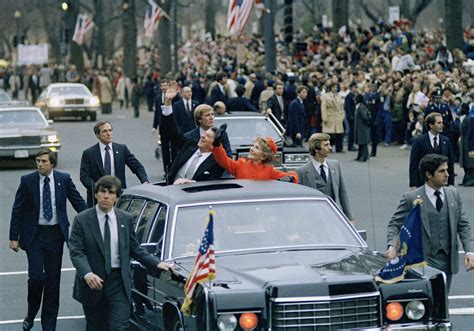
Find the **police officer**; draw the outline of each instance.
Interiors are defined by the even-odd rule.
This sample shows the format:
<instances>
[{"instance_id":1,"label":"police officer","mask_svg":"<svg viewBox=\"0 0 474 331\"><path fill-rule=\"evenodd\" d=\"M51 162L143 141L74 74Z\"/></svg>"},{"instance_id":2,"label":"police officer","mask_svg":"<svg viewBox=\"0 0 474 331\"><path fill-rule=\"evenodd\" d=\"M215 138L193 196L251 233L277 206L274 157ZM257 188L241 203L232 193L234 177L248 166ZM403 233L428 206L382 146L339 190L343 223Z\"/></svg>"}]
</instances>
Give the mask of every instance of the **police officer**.
<instances>
[{"instance_id":1,"label":"police officer","mask_svg":"<svg viewBox=\"0 0 474 331\"><path fill-rule=\"evenodd\" d=\"M443 123L443 131L441 134L450 139L452 150L454 150L453 127L453 116L450 108L448 104L444 102L442 97L443 93L442 89L437 89L433 95L431 100L428 104L425 110L425 117L431 113L436 112L442 115Z\"/></svg>"},{"instance_id":2,"label":"police officer","mask_svg":"<svg viewBox=\"0 0 474 331\"><path fill-rule=\"evenodd\" d=\"M371 141L372 147L370 156L375 157L377 153L377 145L380 139L380 132L379 132L382 119L382 100L380 92L378 91L379 85L378 81L372 81L370 92L369 92L364 95L364 100L370 114L370 127Z\"/></svg>"}]
</instances>

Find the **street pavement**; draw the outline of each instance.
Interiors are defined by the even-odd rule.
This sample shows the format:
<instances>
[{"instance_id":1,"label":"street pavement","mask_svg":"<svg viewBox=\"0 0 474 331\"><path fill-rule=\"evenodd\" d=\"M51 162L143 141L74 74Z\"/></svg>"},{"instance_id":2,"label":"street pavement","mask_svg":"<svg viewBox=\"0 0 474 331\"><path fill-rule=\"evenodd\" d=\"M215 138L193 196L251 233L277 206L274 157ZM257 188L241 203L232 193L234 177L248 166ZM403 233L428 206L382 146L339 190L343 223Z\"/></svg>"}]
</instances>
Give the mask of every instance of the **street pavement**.
<instances>
[{"instance_id":1,"label":"street pavement","mask_svg":"<svg viewBox=\"0 0 474 331\"><path fill-rule=\"evenodd\" d=\"M356 222L356 228L367 230L367 244L372 249L384 251L387 223L399 203L402 193L408 189L408 164L409 150L401 150L396 146L386 148L379 146L378 156L364 163L352 161L356 155L355 151L341 154L332 154L333 158L340 160ZM22 251L15 253L8 248L8 237L10 214L20 176L34 170L34 162L12 163L2 162L0 166L0 230L4 235L4 243L0 252L0 330L19 330L26 311L26 293L27 267L26 254ZM144 165L151 181L161 180L163 175L161 160L157 161L154 157L156 138L151 135L152 115L142 107L140 119L133 118L133 109L121 110L115 103L113 113L109 115L98 114L98 120L105 119L112 122L114 129L114 141L127 144L131 151ZM85 190L79 180L79 168L82 151L97 142L93 132L93 123L66 120L54 122L53 126L61 136L62 148L59 154L58 170L68 172L72 177L80 193L85 197ZM474 273L467 273L461 265L460 273L454 276L450 297L450 311L455 330L471 330L474 323ZM66 248L64 255L58 330L85 330L82 307L72 297L72 286L74 278L74 271ZM474 188L457 187L462 195L466 212L470 220L474 220ZM127 181L129 187L140 183L138 179L127 169ZM463 172L457 165L456 169L457 175L456 182L460 182ZM76 212L68 205L71 222ZM41 330L39 321L36 321L33 330Z\"/></svg>"}]
</instances>

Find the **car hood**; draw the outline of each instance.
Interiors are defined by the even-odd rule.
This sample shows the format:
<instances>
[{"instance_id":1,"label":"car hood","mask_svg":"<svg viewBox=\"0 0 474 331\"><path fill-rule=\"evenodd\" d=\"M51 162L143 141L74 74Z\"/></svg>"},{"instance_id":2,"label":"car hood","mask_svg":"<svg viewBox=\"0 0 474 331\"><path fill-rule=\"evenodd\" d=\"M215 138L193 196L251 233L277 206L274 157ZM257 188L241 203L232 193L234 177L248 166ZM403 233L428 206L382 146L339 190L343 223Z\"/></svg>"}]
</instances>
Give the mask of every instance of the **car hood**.
<instances>
[{"instance_id":1,"label":"car hood","mask_svg":"<svg viewBox=\"0 0 474 331\"><path fill-rule=\"evenodd\" d=\"M338 283L371 282L380 268L384 266L386 261L383 257L376 255L370 250L356 248L358 249L306 249L302 251L261 252L257 253L234 255L217 255L216 260L216 278L213 282L213 286L218 292L220 287L224 289L259 291L264 288L275 287L282 289L288 288L295 295L328 295L328 287L316 287L310 285L321 283L334 284ZM192 263L185 262L181 266L188 270L192 270ZM309 287L313 287L312 293L308 293ZM293 291L302 292L298 294Z\"/></svg>"},{"instance_id":2,"label":"car hood","mask_svg":"<svg viewBox=\"0 0 474 331\"><path fill-rule=\"evenodd\" d=\"M44 134L56 134L56 133L52 128L44 126L29 126L18 128L19 127L4 126L0 125L2 132L1 136L3 137L7 136L28 136Z\"/></svg>"}]
</instances>

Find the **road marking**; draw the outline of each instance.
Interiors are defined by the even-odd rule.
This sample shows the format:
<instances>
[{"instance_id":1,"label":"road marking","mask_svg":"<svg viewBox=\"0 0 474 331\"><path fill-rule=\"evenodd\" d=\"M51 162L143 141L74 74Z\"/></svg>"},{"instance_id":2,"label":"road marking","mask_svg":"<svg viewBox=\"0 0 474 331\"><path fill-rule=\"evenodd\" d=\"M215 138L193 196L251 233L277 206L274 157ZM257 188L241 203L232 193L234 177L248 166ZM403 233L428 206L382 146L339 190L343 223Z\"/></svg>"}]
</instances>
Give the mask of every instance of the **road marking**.
<instances>
[{"instance_id":1,"label":"road marking","mask_svg":"<svg viewBox=\"0 0 474 331\"><path fill-rule=\"evenodd\" d=\"M451 300L469 299L474 299L474 295L455 295L447 297Z\"/></svg>"},{"instance_id":2,"label":"road marking","mask_svg":"<svg viewBox=\"0 0 474 331\"><path fill-rule=\"evenodd\" d=\"M6 276L19 275L28 274L28 271L17 271L15 272L0 272L0 276ZM62 268L61 271L64 272L74 271L77 269L73 268Z\"/></svg>"},{"instance_id":3,"label":"road marking","mask_svg":"<svg viewBox=\"0 0 474 331\"><path fill-rule=\"evenodd\" d=\"M449 314L452 315L474 315L474 307L468 307L466 308L455 308L449 309Z\"/></svg>"},{"instance_id":4,"label":"road marking","mask_svg":"<svg viewBox=\"0 0 474 331\"><path fill-rule=\"evenodd\" d=\"M72 320L85 319L85 316L58 316L57 319L60 320ZM10 320L0 321L0 325L13 324L23 323L23 319L19 320ZM42 321L41 320L40 318L37 318L33 321L38 322Z\"/></svg>"}]
</instances>

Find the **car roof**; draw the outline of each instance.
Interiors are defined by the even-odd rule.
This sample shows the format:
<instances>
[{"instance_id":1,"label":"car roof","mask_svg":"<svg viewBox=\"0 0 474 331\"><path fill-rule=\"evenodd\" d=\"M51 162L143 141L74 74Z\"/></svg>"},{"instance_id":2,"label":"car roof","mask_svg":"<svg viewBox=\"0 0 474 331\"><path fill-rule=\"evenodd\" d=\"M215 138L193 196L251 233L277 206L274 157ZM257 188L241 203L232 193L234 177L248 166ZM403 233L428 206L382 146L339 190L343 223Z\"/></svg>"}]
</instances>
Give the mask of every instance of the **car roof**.
<instances>
[{"instance_id":1,"label":"car roof","mask_svg":"<svg viewBox=\"0 0 474 331\"><path fill-rule=\"evenodd\" d=\"M239 180L231 179L229 180L222 180L198 182L182 185L173 185L163 186L156 184L144 184L126 189L123 195L132 195L145 197L167 203L171 205L182 204L193 204L203 203L211 201L222 201L264 199L310 198L326 198L326 196L318 190L301 185L290 183L281 182L274 180Z\"/></svg>"},{"instance_id":2,"label":"car roof","mask_svg":"<svg viewBox=\"0 0 474 331\"><path fill-rule=\"evenodd\" d=\"M53 83L49 85L48 88L53 87L70 87L79 86L83 86L87 88L88 87L81 83Z\"/></svg>"},{"instance_id":3,"label":"car roof","mask_svg":"<svg viewBox=\"0 0 474 331\"><path fill-rule=\"evenodd\" d=\"M265 118L265 116L261 114L256 112L244 111L236 111L229 114L228 113L224 115L217 115L216 114L215 119L221 120L219 119L232 118L240 117L257 118Z\"/></svg>"}]
</instances>

